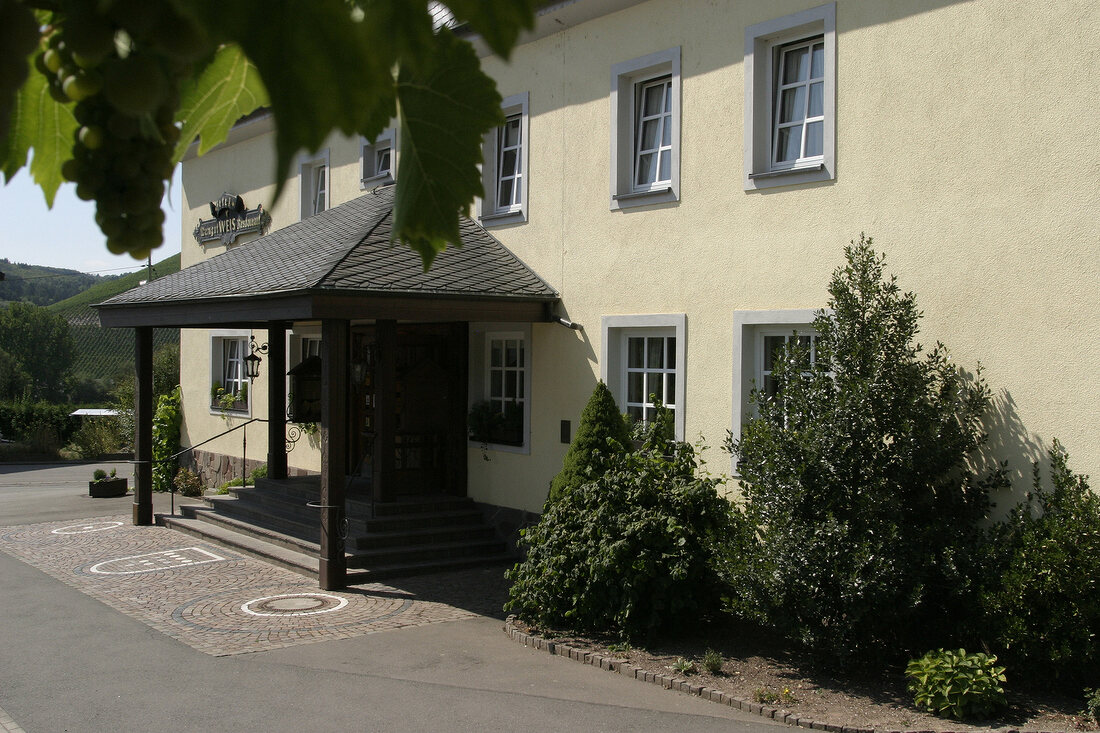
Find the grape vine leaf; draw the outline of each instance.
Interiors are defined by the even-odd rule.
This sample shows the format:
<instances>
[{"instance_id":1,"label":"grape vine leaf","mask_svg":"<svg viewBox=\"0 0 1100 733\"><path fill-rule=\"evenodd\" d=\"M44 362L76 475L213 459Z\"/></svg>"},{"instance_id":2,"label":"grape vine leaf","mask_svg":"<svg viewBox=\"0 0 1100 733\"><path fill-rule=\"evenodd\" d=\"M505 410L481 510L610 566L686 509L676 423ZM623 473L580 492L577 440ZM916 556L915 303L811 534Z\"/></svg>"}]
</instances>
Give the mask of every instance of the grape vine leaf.
<instances>
[{"instance_id":1,"label":"grape vine leaf","mask_svg":"<svg viewBox=\"0 0 1100 733\"><path fill-rule=\"evenodd\" d=\"M469 24L470 29L481 35L493 52L507 59L522 30L532 30L534 26L534 15L536 0L449 0L446 4L456 17Z\"/></svg>"},{"instance_id":2,"label":"grape vine leaf","mask_svg":"<svg viewBox=\"0 0 1100 733\"><path fill-rule=\"evenodd\" d=\"M79 126L72 113L72 104L59 104L50 95L46 78L33 69L17 94L8 136L0 142L0 167L7 183L26 164L29 152L34 149L29 171L34 180L42 189L48 206L52 207L58 189L63 180L60 172L62 163L70 158L74 133Z\"/></svg>"},{"instance_id":3,"label":"grape vine leaf","mask_svg":"<svg viewBox=\"0 0 1100 733\"><path fill-rule=\"evenodd\" d=\"M203 154L226 139L230 129L238 120L269 103L267 92L255 67L237 45L229 44L219 48L211 62L195 77L187 81L181 90L181 103L176 117L181 123L181 133L174 156L174 162L179 162L194 139L199 138L198 155Z\"/></svg>"},{"instance_id":4,"label":"grape vine leaf","mask_svg":"<svg viewBox=\"0 0 1100 733\"><path fill-rule=\"evenodd\" d=\"M398 100L401 124L400 143L400 163L393 224L394 238L401 240L419 253L427 270L436 254L450 244L460 244L458 218L475 196L484 195L478 165L481 161L483 134L503 122L500 106L502 100L493 81L480 71L478 59L472 47L443 28L435 37L435 50L428 61L418 65L416 71L401 70L398 77Z\"/></svg>"}]
</instances>

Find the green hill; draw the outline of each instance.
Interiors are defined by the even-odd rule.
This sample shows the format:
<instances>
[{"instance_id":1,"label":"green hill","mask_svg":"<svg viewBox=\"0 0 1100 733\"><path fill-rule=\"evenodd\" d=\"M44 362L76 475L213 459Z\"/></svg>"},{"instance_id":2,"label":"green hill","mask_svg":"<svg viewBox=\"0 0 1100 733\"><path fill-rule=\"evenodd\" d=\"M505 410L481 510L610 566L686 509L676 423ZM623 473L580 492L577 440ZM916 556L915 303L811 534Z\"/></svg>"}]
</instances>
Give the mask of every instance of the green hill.
<instances>
[{"instance_id":1,"label":"green hill","mask_svg":"<svg viewBox=\"0 0 1100 733\"><path fill-rule=\"evenodd\" d=\"M149 277L147 268L94 285L67 299L49 306L49 310L66 318L75 343L76 356L72 372L77 376L86 379L111 381L118 376L132 372L134 361L134 337L132 329L105 329L100 326L98 313L90 306L137 286ZM180 255L177 254L153 265L153 275L156 279L180 270ZM179 343L179 329L165 329L157 328L153 330L154 350L168 343Z\"/></svg>"},{"instance_id":2,"label":"green hill","mask_svg":"<svg viewBox=\"0 0 1100 733\"><path fill-rule=\"evenodd\" d=\"M12 262L5 258L0 258L0 273L4 274L0 282L0 305L8 302L19 301L29 302L39 306L47 306L80 293L96 285L114 280L117 276L103 276L79 272L74 270Z\"/></svg>"}]
</instances>

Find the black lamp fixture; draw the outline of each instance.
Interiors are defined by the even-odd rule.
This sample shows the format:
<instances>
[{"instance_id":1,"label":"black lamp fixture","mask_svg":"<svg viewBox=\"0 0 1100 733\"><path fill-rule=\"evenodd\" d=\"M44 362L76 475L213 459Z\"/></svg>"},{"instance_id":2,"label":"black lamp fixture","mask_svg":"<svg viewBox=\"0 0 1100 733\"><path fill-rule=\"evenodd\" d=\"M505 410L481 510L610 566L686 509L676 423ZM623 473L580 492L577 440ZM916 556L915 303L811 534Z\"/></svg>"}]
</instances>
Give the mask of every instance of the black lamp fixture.
<instances>
[{"instance_id":1,"label":"black lamp fixture","mask_svg":"<svg viewBox=\"0 0 1100 733\"><path fill-rule=\"evenodd\" d=\"M249 351L248 355L244 358L246 374L250 381L259 376L259 368L262 360L258 354L267 354L269 350L269 343L264 343L257 346L254 335L250 337Z\"/></svg>"}]
</instances>

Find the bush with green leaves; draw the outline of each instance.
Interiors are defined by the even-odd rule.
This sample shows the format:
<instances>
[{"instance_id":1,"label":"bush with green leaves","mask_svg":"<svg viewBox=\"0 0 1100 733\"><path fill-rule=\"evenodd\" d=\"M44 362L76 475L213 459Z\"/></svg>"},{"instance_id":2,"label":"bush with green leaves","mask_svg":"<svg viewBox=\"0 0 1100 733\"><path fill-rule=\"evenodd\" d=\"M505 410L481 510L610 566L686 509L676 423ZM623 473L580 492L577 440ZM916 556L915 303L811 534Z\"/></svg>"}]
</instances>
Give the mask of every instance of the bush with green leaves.
<instances>
[{"instance_id":1,"label":"bush with green leaves","mask_svg":"<svg viewBox=\"0 0 1100 733\"><path fill-rule=\"evenodd\" d=\"M564 494L597 476L606 467L611 456L620 455L632 445L630 432L608 387L601 380L596 386L582 413L576 433L564 458L562 468L552 481L547 502L548 506L561 498Z\"/></svg>"},{"instance_id":2,"label":"bush with green leaves","mask_svg":"<svg viewBox=\"0 0 1100 733\"><path fill-rule=\"evenodd\" d=\"M186 468L181 468L174 478L174 485L178 493L187 497L199 497L203 496L205 492L205 488L199 476Z\"/></svg>"},{"instance_id":3,"label":"bush with green leaves","mask_svg":"<svg viewBox=\"0 0 1100 733\"><path fill-rule=\"evenodd\" d=\"M171 491L175 474L179 467L177 461L171 457L180 451L180 437L182 421L181 394L178 385L174 390L158 399L153 421L152 455L153 459L153 490L161 492Z\"/></svg>"},{"instance_id":4,"label":"bush with green leaves","mask_svg":"<svg viewBox=\"0 0 1100 733\"><path fill-rule=\"evenodd\" d=\"M1050 684L1070 682L1095 685L1100 684L1100 496L1090 491L1086 476L1074 474L1068 465L1067 452L1056 439L1049 451L1049 488L1044 488L1038 463L1034 465L1033 490L1026 501L1015 507L1006 519L993 527L988 547L987 586L981 597L987 641L1015 671L1035 682Z\"/></svg>"},{"instance_id":5,"label":"bush with green leaves","mask_svg":"<svg viewBox=\"0 0 1100 733\"><path fill-rule=\"evenodd\" d=\"M1083 692L1085 699L1085 708L1083 712L1084 716L1092 719L1095 724L1100 725L1100 688L1086 688Z\"/></svg>"},{"instance_id":6,"label":"bush with green leaves","mask_svg":"<svg viewBox=\"0 0 1100 733\"><path fill-rule=\"evenodd\" d=\"M950 650L939 649L909 662L906 668L906 675L909 679L908 690L913 693L916 706L938 715L958 719L987 717L1007 705L1003 685L1006 681L1005 668L996 665L997 657L983 653L967 654L964 649Z\"/></svg>"},{"instance_id":7,"label":"bush with green leaves","mask_svg":"<svg viewBox=\"0 0 1100 733\"><path fill-rule=\"evenodd\" d=\"M118 420L113 416L104 416L84 420L81 426L72 437L72 442L80 453L81 457L85 459L92 459L118 452L123 443Z\"/></svg>"},{"instance_id":8,"label":"bush with green leaves","mask_svg":"<svg viewBox=\"0 0 1100 733\"><path fill-rule=\"evenodd\" d=\"M902 293L894 277L884 276L885 259L874 252L870 237L845 247L846 264L831 275L828 308L817 313L813 325L817 334L812 361L803 340L792 338L776 355L773 374L778 390L772 397L758 388L751 394L758 413L743 426L740 441L726 440L740 472L745 517L757 531L733 554L738 580L730 589L730 609L745 619L775 627L837 665L948 643L973 600L973 560L982 535L978 524L989 508L989 489L1005 484L1003 470L983 476L971 469L970 455L985 440L980 421L990 402L990 391L978 374L971 377L953 363L942 343L925 352L915 341L920 315L913 293Z\"/></svg>"},{"instance_id":9,"label":"bush with green leaves","mask_svg":"<svg viewBox=\"0 0 1100 733\"><path fill-rule=\"evenodd\" d=\"M695 624L720 608L720 598L725 586L724 556L734 530L733 509L728 500L718 494L719 479L697 474L696 452L683 443L660 445L654 449L610 454L606 469L549 502L539 522L520 535L528 556L506 574L512 585L506 608L535 625L632 639L647 638L658 632Z\"/></svg>"}]
</instances>

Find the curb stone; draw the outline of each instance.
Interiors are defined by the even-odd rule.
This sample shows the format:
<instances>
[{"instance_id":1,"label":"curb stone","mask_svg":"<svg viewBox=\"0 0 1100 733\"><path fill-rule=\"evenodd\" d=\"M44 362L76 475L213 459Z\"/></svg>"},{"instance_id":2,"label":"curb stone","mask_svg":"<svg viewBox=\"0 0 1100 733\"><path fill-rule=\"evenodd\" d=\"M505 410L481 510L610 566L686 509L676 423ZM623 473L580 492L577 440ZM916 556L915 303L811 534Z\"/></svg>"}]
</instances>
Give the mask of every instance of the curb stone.
<instances>
[{"instance_id":1,"label":"curb stone","mask_svg":"<svg viewBox=\"0 0 1100 733\"><path fill-rule=\"evenodd\" d=\"M948 729L937 731L922 729L903 730L866 728L828 723L802 718L792 713L734 697L727 693L691 683L683 679L644 670L623 660L577 649L564 644L547 640L539 636L521 631L516 625L516 618L514 614L506 618L503 629L509 638L528 647L564 657L605 670L619 673L634 679L705 699L766 718L773 719L789 726L829 733L953 733ZM1021 731L1011 728L993 729L989 733L1055 733L1044 731Z\"/></svg>"}]
</instances>

